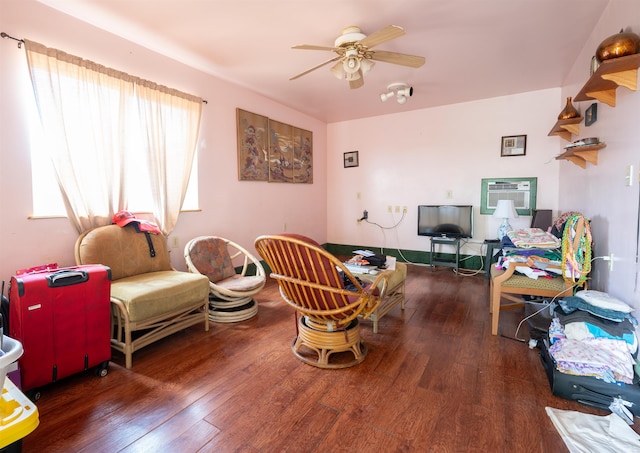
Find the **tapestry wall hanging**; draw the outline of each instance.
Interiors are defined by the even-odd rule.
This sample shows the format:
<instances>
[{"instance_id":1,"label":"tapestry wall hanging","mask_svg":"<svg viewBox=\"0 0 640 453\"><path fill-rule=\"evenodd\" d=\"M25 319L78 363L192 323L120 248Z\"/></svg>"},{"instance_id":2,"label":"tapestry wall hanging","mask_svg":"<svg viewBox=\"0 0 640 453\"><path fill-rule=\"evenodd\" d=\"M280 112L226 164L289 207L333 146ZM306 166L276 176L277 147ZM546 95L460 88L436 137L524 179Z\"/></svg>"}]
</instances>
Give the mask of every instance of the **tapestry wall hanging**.
<instances>
[{"instance_id":1,"label":"tapestry wall hanging","mask_svg":"<svg viewBox=\"0 0 640 453\"><path fill-rule=\"evenodd\" d=\"M242 181L261 181L295 183L313 183L313 155L312 132L279 122L257 114L237 109L238 161L238 179Z\"/></svg>"}]
</instances>

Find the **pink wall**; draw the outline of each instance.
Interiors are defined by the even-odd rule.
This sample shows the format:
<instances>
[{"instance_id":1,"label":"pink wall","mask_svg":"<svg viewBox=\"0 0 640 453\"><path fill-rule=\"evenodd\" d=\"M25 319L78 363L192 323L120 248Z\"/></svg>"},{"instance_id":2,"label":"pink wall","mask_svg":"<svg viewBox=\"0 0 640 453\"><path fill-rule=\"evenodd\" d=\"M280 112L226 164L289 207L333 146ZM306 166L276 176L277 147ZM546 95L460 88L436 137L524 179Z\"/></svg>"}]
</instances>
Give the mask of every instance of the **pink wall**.
<instances>
[{"instance_id":1,"label":"pink wall","mask_svg":"<svg viewBox=\"0 0 640 453\"><path fill-rule=\"evenodd\" d=\"M0 4L0 29L13 36L27 38L174 88L198 95L209 101L203 110L199 152L199 187L201 211L183 213L172 235L178 238L179 246L172 250L172 263L176 268L186 269L181 252L187 240L198 235L213 234L227 237L252 250L254 239L261 234L281 232L286 227L288 231L302 231L323 243L326 239L326 124L320 122L246 90L164 57L30 0L3 0ZM24 52L11 41L0 42L0 71L2 83L0 87L0 207L2 214L0 225L0 279L8 280L16 269L52 262L65 266L74 264L73 247L77 234L66 219L29 219L31 212L31 176L29 158L28 126L24 107L29 88ZM237 181L236 111L238 107L314 132L314 184L280 184L261 182L241 182Z\"/></svg>"},{"instance_id":2,"label":"pink wall","mask_svg":"<svg viewBox=\"0 0 640 453\"><path fill-rule=\"evenodd\" d=\"M538 177L537 208L557 210L559 163L554 159L560 145L558 137L547 136L559 111L559 89L546 90L379 117L332 124L328 128L328 175L332 183L328 187L329 208L328 217L328 237L330 242L368 244L372 246L429 251L429 238L417 236L417 205L422 204L470 204L474 206L474 236L463 249L463 253L480 255L483 239L495 238L499 221L488 215L480 215L481 178ZM526 156L500 157L501 136L527 134ZM389 206L408 206L408 212L397 229L383 230L373 225L355 222L364 208L369 211L369 220L385 227L394 225L402 215L387 212ZM342 152L359 150L360 167L343 169ZM531 217L521 217L510 222L513 227L529 227ZM428 96L430 93L415 93L414 96ZM446 198L450 190L453 198Z\"/></svg>"},{"instance_id":3,"label":"pink wall","mask_svg":"<svg viewBox=\"0 0 640 453\"><path fill-rule=\"evenodd\" d=\"M597 166L588 165L586 171L568 162L561 163L560 194L560 208L566 210L571 208L580 210L592 220L595 257L614 253L613 271L609 271L608 263L598 259L594 263L592 288L609 292L640 310L640 282L637 263L638 241L638 209L640 202L640 194L638 181L640 162L640 92L621 87L616 90L617 97L615 108L598 102L598 120L590 127L581 126L581 137L598 137L608 146L599 153L599 161ZM640 2L633 0L617 0L610 3L579 54L562 90L563 96L575 96L588 80L590 60L598 46L605 38L618 32L622 28L629 28L636 33L640 33ZM625 177L629 165L633 165L633 185L627 187ZM576 103L582 113L595 101Z\"/></svg>"}]
</instances>

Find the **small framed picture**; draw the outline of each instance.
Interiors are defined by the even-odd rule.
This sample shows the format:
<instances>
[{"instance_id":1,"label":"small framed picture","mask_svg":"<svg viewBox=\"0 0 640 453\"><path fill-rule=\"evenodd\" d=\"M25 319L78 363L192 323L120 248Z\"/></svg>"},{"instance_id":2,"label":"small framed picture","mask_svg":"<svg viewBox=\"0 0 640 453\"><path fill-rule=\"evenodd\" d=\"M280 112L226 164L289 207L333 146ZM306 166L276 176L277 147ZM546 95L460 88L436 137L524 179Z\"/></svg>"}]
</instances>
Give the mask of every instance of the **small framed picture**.
<instances>
[{"instance_id":1,"label":"small framed picture","mask_svg":"<svg viewBox=\"0 0 640 453\"><path fill-rule=\"evenodd\" d=\"M585 114L585 126L589 126L597 121L597 103L593 103L586 109Z\"/></svg>"},{"instance_id":2,"label":"small framed picture","mask_svg":"<svg viewBox=\"0 0 640 453\"><path fill-rule=\"evenodd\" d=\"M526 135L517 135L515 136L503 136L501 142L501 157L516 156L522 156L526 155Z\"/></svg>"},{"instance_id":3,"label":"small framed picture","mask_svg":"<svg viewBox=\"0 0 640 453\"><path fill-rule=\"evenodd\" d=\"M357 167L359 166L359 162L358 151L352 151L350 152L345 152L344 155L344 168L353 167Z\"/></svg>"}]
</instances>

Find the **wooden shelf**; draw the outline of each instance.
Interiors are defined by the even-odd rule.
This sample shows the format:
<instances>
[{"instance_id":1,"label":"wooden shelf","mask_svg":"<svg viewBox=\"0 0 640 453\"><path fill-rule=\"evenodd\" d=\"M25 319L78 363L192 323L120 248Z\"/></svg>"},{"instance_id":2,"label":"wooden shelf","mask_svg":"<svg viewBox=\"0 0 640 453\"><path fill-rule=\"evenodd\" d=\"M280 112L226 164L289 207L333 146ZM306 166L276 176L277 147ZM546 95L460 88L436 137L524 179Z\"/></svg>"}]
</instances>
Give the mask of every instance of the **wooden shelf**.
<instances>
[{"instance_id":1,"label":"wooden shelf","mask_svg":"<svg viewBox=\"0 0 640 453\"><path fill-rule=\"evenodd\" d=\"M590 145L576 146L568 149L563 153L555 158L558 160L568 160L584 169L586 169L587 162L597 166L598 162L598 154L600 150L606 147L606 143L600 143L596 145Z\"/></svg>"},{"instance_id":2,"label":"wooden shelf","mask_svg":"<svg viewBox=\"0 0 640 453\"><path fill-rule=\"evenodd\" d=\"M616 90L619 86L623 86L633 91L637 91L637 75L640 64L640 53L628 56L615 58L603 61L596 71L590 78L579 93L575 96L574 101L578 102L590 100L597 100L615 108L616 100Z\"/></svg>"},{"instance_id":3,"label":"wooden shelf","mask_svg":"<svg viewBox=\"0 0 640 453\"><path fill-rule=\"evenodd\" d=\"M558 120L552 129L547 136L557 135L567 141L572 142L572 135L578 135L580 127L579 124L583 119L582 117L573 118L562 120Z\"/></svg>"}]
</instances>

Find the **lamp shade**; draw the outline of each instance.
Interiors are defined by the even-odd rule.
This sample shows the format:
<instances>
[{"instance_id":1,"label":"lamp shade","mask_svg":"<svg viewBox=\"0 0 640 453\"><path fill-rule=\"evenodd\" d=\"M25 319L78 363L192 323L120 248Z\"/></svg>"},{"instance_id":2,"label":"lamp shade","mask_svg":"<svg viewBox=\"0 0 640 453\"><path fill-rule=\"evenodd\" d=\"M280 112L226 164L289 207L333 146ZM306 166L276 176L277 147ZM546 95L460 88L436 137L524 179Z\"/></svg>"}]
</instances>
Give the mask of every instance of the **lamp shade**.
<instances>
[{"instance_id":1,"label":"lamp shade","mask_svg":"<svg viewBox=\"0 0 640 453\"><path fill-rule=\"evenodd\" d=\"M512 228L508 221L509 218L514 218L518 217L514 204L513 200L499 200L492 216L503 219L503 221L499 227L497 233L498 239L502 240L503 238Z\"/></svg>"},{"instance_id":2,"label":"lamp shade","mask_svg":"<svg viewBox=\"0 0 640 453\"><path fill-rule=\"evenodd\" d=\"M518 217L513 200L499 200L497 204L496 208L493 214L494 217L506 219L504 218L516 218Z\"/></svg>"}]
</instances>

